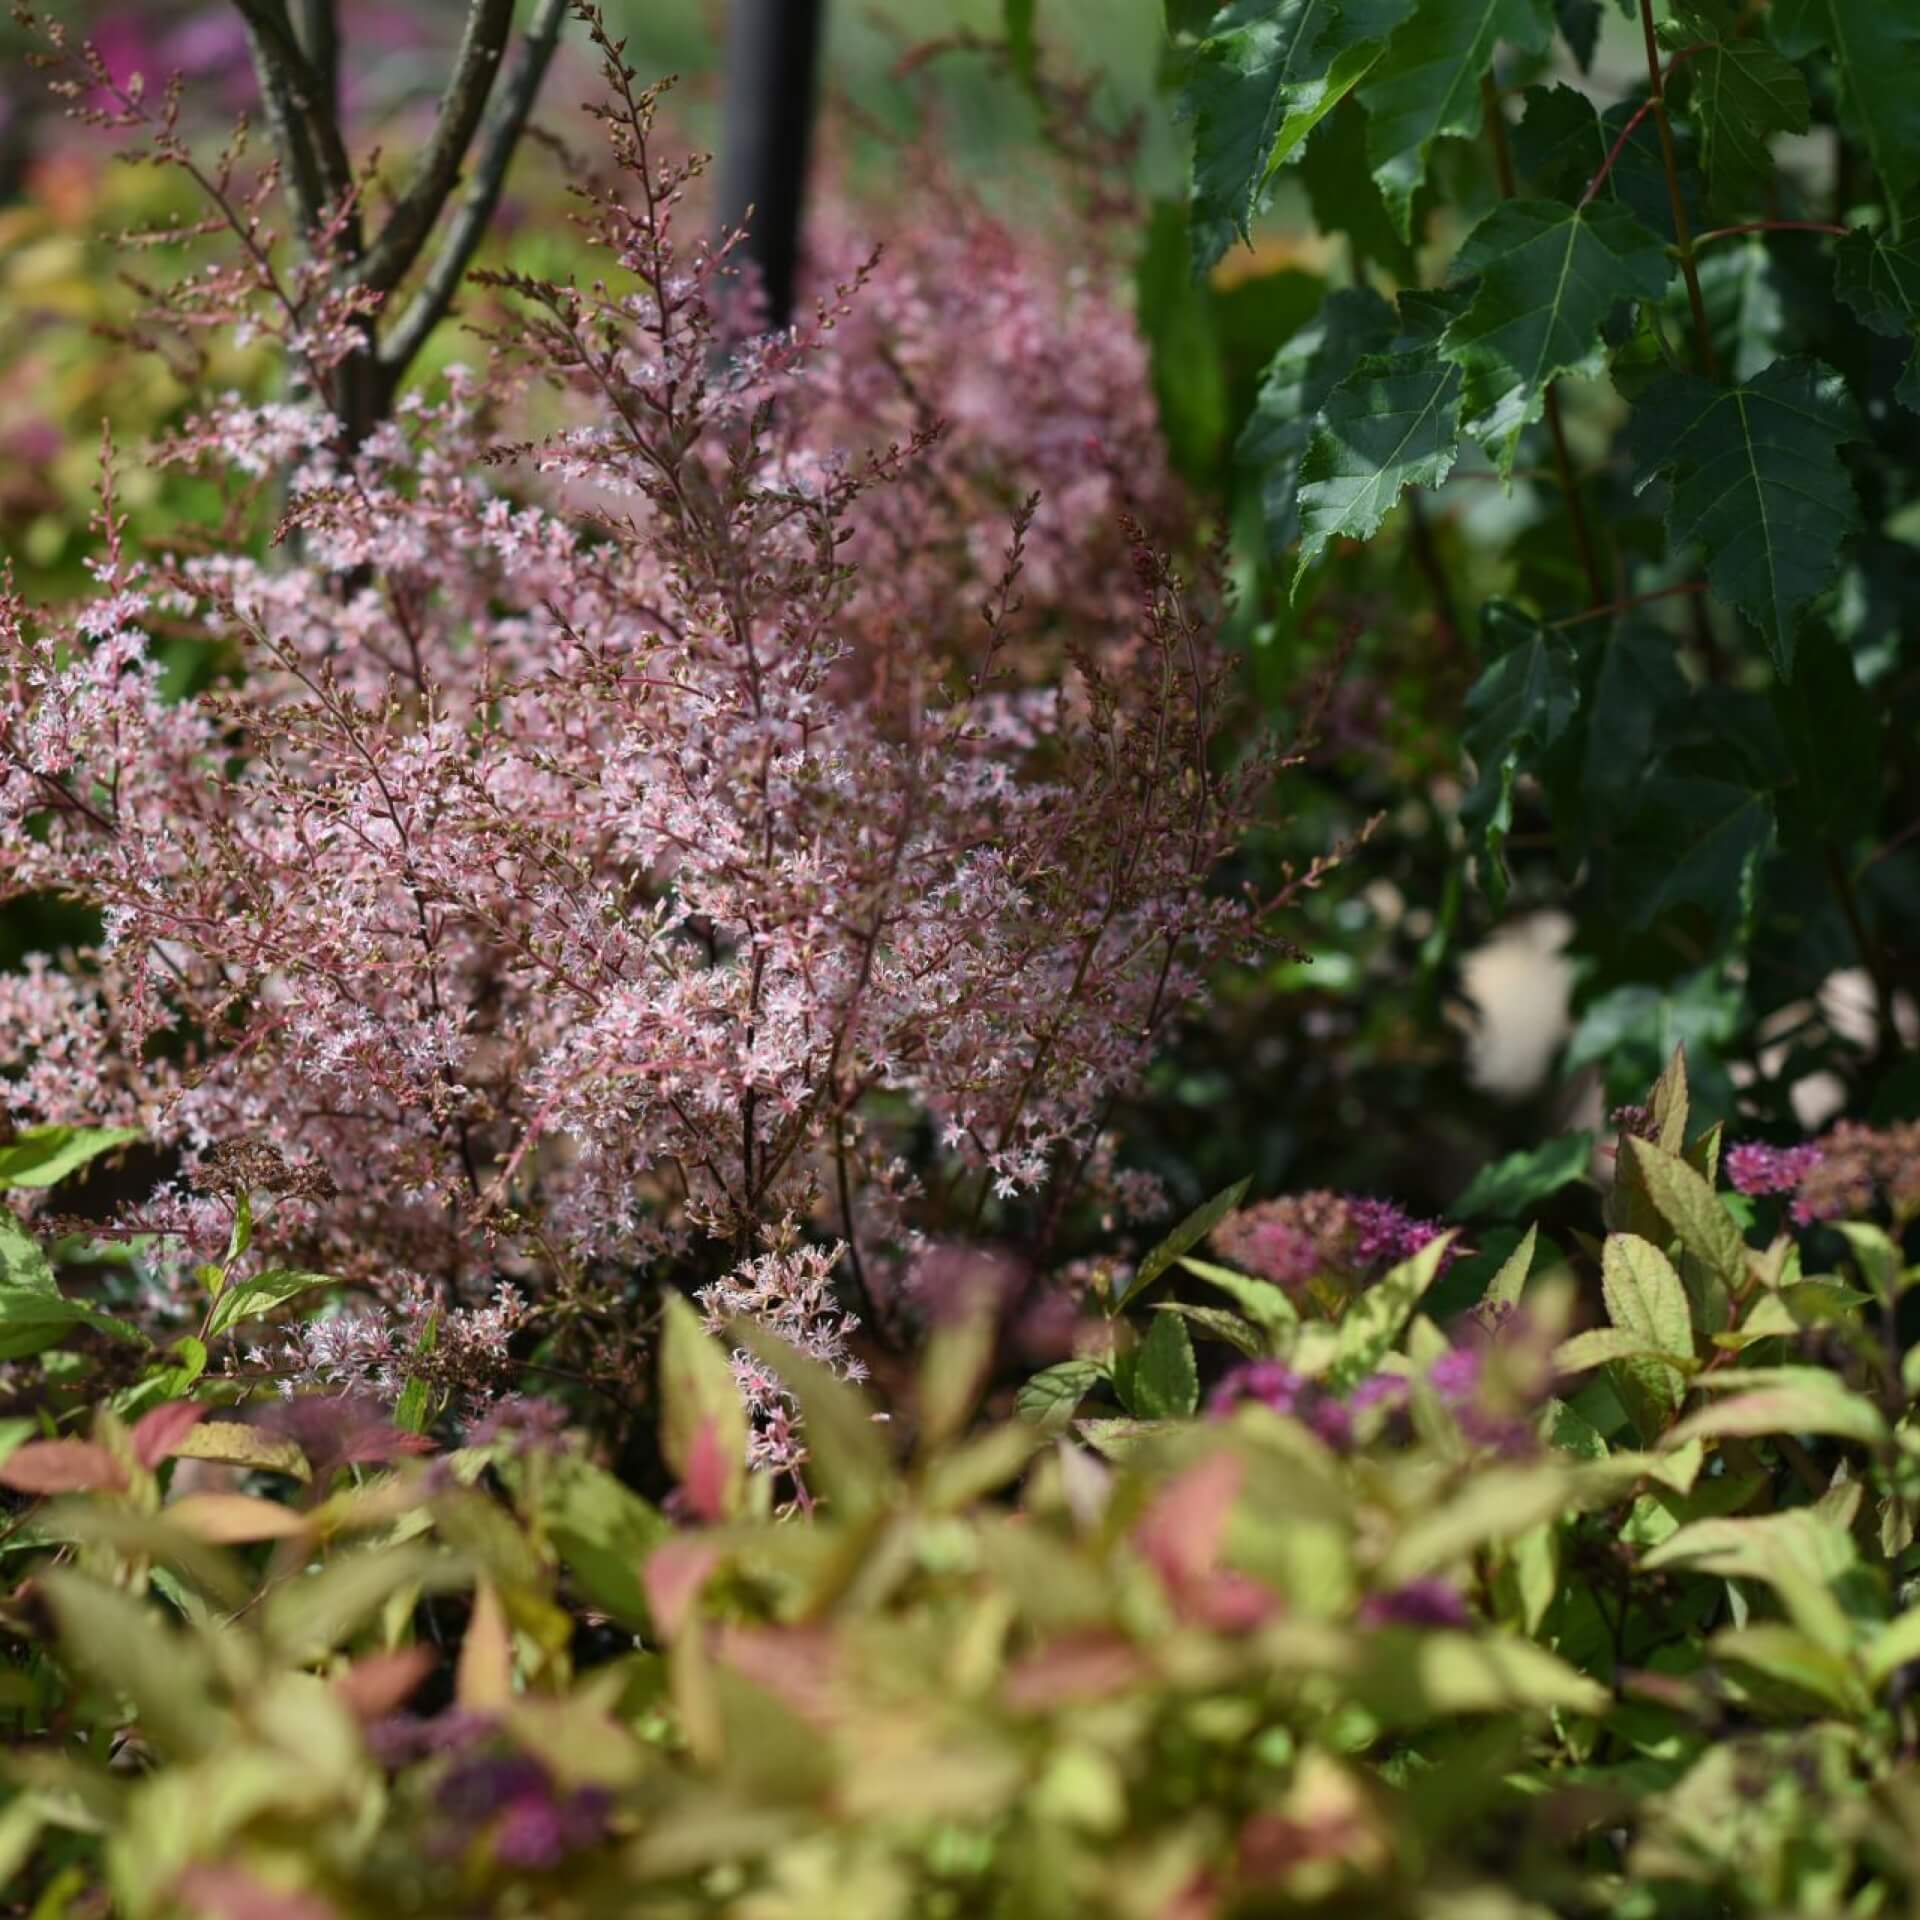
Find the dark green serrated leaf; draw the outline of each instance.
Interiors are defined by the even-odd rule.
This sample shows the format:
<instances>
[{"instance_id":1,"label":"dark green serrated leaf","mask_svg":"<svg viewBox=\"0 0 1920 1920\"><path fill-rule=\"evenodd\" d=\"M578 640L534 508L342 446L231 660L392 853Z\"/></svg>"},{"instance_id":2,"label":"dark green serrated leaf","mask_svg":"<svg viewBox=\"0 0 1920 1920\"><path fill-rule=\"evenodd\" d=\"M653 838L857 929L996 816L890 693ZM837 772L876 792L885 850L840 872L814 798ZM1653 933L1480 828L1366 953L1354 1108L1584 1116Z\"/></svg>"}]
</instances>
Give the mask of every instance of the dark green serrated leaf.
<instances>
[{"instance_id":1,"label":"dark green serrated leaf","mask_svg":"<svg viewBox=\"0 0 1920 1920\"><path fill-rule=\"evenodd\" d=\"M1656 629L1625 624L1605 638L1592 682L1585 735L1586 755L1581 784L1587 800L1599 807L1626 797L1638 786L1652 763L1664 729L1688 701L1691 688L1677 661L1672 637Z\"/></svg>"},{"instance_id":2,"label":"dark green serrated leaf","mask_svg":"<svg viewBox=\"0 0 1920 1920\"><path fill-rule=\"evenodd\" d=\"M1560 31L1582 72L1587 73L1591 68L1598 41L1602 9L1600 0L1555 0L1556 19Z\"/></svg>"},{"instance_id":3,"label":"dark green serrated leaf","mask_svg":"<svg viewBox=\"0 0 1920 1920\"><path fill-rule=\"evenodd\" d=\"M1699 906L1724 933L1749 918L1757 868L1774 841L1774 815L1769 795L1730 782L1669 775L1643 783L1637 812L1619 831L1621 887L1634 924L1648 926L1662 913L1683 905Z\"/></svg>"},{"instance_id":4,"label":"dark green serrated leaf","mask_svg":"<svg viewBox=\"0 0 1920 1920\"><path fill-rule=\"evenodd\" d=\"M1184 68L1182 106L1194 126L1193 195L1196 233L1207 237L1195 250L1196 267L1209 266L1231 233L1246 239L1274 172L1297 154L1309 133L1354 85L1385 39L1410 10L1414 0L1240 0L1222 13Z\"/></svg>"},{"instance_id":5,"label":"dark green serrated leaf","mask_svg":"<svg viewBox=\"0 0 1920 1920\"><path fill-rule=\"evenodd\" d=\"M1294 590L1321 552L1336 538L1370 538L1408 485L1436 486L1448 476L1457 455L1461 375L1434 352L1424 350L1365 356L1329 396L1302 456L1297 500L1302 536Z\"/></svg>"},{"instance_id":6,"label":"dark green serrated leaf","mask_svg":"<svg viewBox=\"0 0 1920 1920\"><path fill-rule=\"evenodd\" d=\"M1920 87L1914 83L1920 68L1920 11L1907 0L1777 0L1771 11L1772 35L1782 54L1794 61L1825 53L1832 59L1839 85L1842 128L1865 148L1897 229L1899 205L1920 182Z\"/></svg>"},{"instance_id":7,"label":"dark green serrated leaf","mask_svg":"<svg viewBox=\"0 0 1920 1920\"><path fill-rule=\"evenodd\" d=\"M1437 139L1448 136L1473 138L1482 128L1481 78L1489 71L1496 45L1507 40L1535 53L1544 51L1554 30L1553 16L1542 0L1425 0L1394 35L1358 93L1369 114L1369 146L1373 173L1402 237L1410 237L1412 198L1425 179L1431 148Z\"/></svg>"},{"instance_id":8,"label":"dark green serrated leaf","mask_svg":"<svg viewBox=\"0 0 1920 1920\"><path fill-rule=\"evenodd\" d=\"M1920 221L1912 221L1903 235L1885 230L1856 229L1839 242L1835 252L1835 291L1866 325L1885 336L1908 339L1913 345L1905 372L1895 389L1895 397L1911 411L1920 412Z\"/></svg>"},{"instance_id":9,"label":"dark green serrated leaf","mask_svg":"<svg viewBox=\"0 0 1920 1920\"><path fill-rule=\"evenodd\" d=\"M1637 485L1664 473L1673 484L1665 522L1673 542L1699 544L1715 595L1743 612L1766 637L1781 674L1791 675L1797 616L1837 578L1842 544L1860 525L1858 502L1838 449L1863 431L1841 376L1805 358L1775 363L1750 381L1722 389L1687 374L1671 374L1651 387L1634 409L1632 431L1638 455Z\"/></svg>"},{"instance_id":10,"label":"dark green serrated leaf","mask_svg":"<svg viewBox=\"0 0 1920 1920\"><path fill-rule=\"evenodd\" d=\"M1532 86L1524 91L1522 117L1509 136L1515 165L1520 180L1544 195L1576 202L1604 162L1609 144L1592 101L1575 87L1562 83L1551 86ZM1610 179L1597 198L1609 198Z\"/></svg>"},{"instance_id":11,"label":"dark green serrated leaf","mask_svg":"<svg viewBox=\"0 0 1920 1920\"><path fill-rule=\"evenodd\" d=\"M1052 1365L1023 1383L1016 1393L1016 1409L1020 1417L1051 1431L1063 1431L1082 1401L1107 1377L1104 1365L1090 1359L1072 1359Z\"/></svg>"},{"instance_id":12,"label":"dark green serrated leaf","mask_svg":"<svg viewBox=\"0 0 1920 1920\"><path fill-rule=\"evenodd\" d=\"M1336 386L1347 377L1363 356L1383 351L1395 331L1393 311L1372 289L1341 289L1329 295L1316 318L1284 343L1270 361L1236 449L1236 460L1243 470L1260 476L1260 491L1270 552L1277 556L1289 549L1300 535L1297 496L1300 464L1319 412Z\"/></svg>"},{"instance_id":13,"label":"dark green serrated leaf","mask_svg":"<svg viewBox=\"0 0 1920 1920\"><path fill-rule=\"evenodd\" d=\"M1002 0L1002 16L1009 63L1015 77L1024 88L1033 89L1037 79L1036 0Z\"/></svg>"},{"instance_id":14,"label":"dark green serrated leaf","mask_svg":"<svg viewBox=\"0 0 1920 1920\"><path fill-rule=\"evenodd\" d=\"M1464 243L1454 265L1454 278L1478 277L1473 303L1442 337L1440 352L1464 372L1462 414L1465 430L1481 440L1505 476L1510 475L1520 432L1541 416L1547 385L1558 376L1594 377L1605 367L1601 327L1621 302L1660 299L1673 273L1665 247L1620 208L1598 202L1583 208L1542 200L1505 202L1479 223Z\"/></svg>"},{"instance_id":15,"label":"dark green serrated leaf","mask_svg":"<svg viewBox=\"0 0 1920 1920\"><path fill-rule=\"evenodd\" d=\"M1688 114L1699 132L1702 158L1714 204L1734 211L1763 200L1775 170L1769 142L1778 133L1806 133L1810 119L1806 81L1789 62L1757 36L1723 34L1691 21L1689 37L1698 50L1682 69Z\"/></svg>"},{"instance_id":16,"label":"dark green serrated leaf","mask_svg":"<svg viewBox=\"0 0 1920 1920\"><path fill-rule=\"evenodd\" d=\"M1814 628L1802 640L1791 685L1776 686L1773 700L1794 773L1777 798L1783 838L1787 844L1842 850L1870 830L1877 815L1887 768L1880 746L1886 710L1859 682L1851 651L1823 628Z\"/></svg>"},{"instance_id":17,"label":"dark green serrated leaf","mask_svg":"<svg viewBox=\"0 0 1920 1920\"><path fill-rule=\"evenodd\" d=\"M1305 144L1297 164L1315 225L1322 233L1343 235L1347 243L1352 271L1358 279L1373 264L1398 284L1415 283L1419 270L1413 249L1399 234L1369 170L1366 158L1367 116L1357 101L1349 100L1325 118L1313 140Z\"/></svg>"},{"instance_id":18,"label":"dark green serrated leaf","mask_svg":"<svg viewBox=\"0 0 1920 1920\"><path fill-rule=\"evenodd\" d=\"M1509 880L1503 847L1510 828L1514 785L1523 768L1558 744L1573 722L1580 700L1572 647L1567 640L1528 621L1525 638L1502 653L1482 674L1467 695L1465 744L1474 761L1478 778L1461 806L1461 822L1485 856L1482 882L1496 908L1503 904Z\"/></svg>"}]
</instances>

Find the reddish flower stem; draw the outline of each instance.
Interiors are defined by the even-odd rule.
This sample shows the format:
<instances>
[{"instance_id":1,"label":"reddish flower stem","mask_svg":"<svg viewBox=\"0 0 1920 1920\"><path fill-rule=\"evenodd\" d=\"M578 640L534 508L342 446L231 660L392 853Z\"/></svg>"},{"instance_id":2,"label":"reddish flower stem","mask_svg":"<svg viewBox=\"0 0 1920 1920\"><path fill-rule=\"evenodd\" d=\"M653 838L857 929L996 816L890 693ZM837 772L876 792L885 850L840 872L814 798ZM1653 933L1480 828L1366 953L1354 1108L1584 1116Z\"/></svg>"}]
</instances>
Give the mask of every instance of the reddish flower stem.
<instances>
[{"instance_id":1,"label":"reddish flower stem","mask_svg":"<svg viewBox=\"0 0 1920 1920\"><path fill-rule=\"evenodd\" d=\"M1649 603L1676 596L1696 594L1706 591L1707 581L1692 580L1594 607L1581 613L1550 623L1549 630L1554 631L1615 615Z\"/></svg>"},{"instance_id":2,"label":"reddish flower stem","mask_svg":"<svg viewBox=\"0 0 1920 1920\"><path fill-rule=\"evenodd\" d=\"M1850 230L1844 225L1821 221L1768 219L1741 223L1713 229L1697 237L1694 243L1696 249L1721 239L1756 233L1775 232L1809 232L1845 237Z\"/></svg>"}]
</instances>

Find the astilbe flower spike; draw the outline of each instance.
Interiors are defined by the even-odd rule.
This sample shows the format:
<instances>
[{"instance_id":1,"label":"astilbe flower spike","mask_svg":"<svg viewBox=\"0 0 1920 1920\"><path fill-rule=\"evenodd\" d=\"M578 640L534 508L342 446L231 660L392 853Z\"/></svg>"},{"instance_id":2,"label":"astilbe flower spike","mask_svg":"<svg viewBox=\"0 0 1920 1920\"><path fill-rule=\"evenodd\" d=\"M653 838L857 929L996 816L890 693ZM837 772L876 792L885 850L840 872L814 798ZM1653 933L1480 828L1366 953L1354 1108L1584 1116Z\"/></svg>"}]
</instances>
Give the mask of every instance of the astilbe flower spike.
<instances>
[{"instance_id":1,"label":"astilbe flower spike","mask_svg":"<svg viewBox=\"0 0 1920 1920\"><path fill-rule=\"evenodd\" d=\"M482 275L513 312L485 378L457 368L349 455L319 406L218 399L170 447L172 461L285 479L287 518L271 565L233 544L158 563L132 552L108 486L90 597L46 619L0 593L0 899L54 892L98 908L104 935L90 951L0 978L0 1099L19 1120L136 1122L182 1161L144 1217L203 1245L230 1212L192 1183L223 1143L252 1141L301 1175L258 1200L254 1259L295 1260L372 1291L374 1304L259 1345L258 1364L302 1382L390 1395L412 1371L435 1308L440 1372L471 1401L505 1379L521 1324L550 1310L560 1359L600 1379L632 1376L635 1269L665 1257L719 1305L762 1311L844 1372L853 1368L820 1240L845 1242L844 1277L906 1258L944 1204L963 1229L1065 1174L1109 1205L1133 1201L1100 1125L1212 964L1254 934L1255 911L1210 884L1272 778L1271 754L1223 755L1231 675L1211 635L1218 594L1161 557L1177 496L1154 434L1142 352L1111 284L1030 263L982 216L828 287L809 322L776 337L729 331L740 298L726 252L678 231L698 168L657 157L655 105L603 39L612 99L602 119L625 184L582 183L580 226L606 263L597 283ZM164 625L217 640L230 668L202 695L167 699L153 635ZM500 423L536 382L551 432L503 446ZM250 301L266 314L278 298L267 235ZM252 311L225 280L221 320Z\"/></svg>"}]
</instances>

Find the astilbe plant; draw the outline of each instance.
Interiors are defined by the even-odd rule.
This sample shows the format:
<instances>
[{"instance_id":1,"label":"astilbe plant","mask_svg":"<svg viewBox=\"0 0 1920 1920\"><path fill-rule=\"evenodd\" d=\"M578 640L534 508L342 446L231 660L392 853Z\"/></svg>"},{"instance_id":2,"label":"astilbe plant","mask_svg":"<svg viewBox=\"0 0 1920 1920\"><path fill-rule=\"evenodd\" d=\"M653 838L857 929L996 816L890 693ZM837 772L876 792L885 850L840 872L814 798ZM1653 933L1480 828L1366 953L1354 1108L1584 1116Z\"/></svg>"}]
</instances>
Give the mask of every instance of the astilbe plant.
<instances>
[{"instance_id":1,"label":"astilbe plant","mask_svg":"<svg viewBox=\"0 0 1920 1920\"><path fill-rule=\"evenodd\" d=\"M1115 1169L1104 1120L1212 962L1256 934L1262 907L1214 884L1272 778L1274 756L1233 736L1229 666L1211 638L1221 588L1161 557L1179 505L1154 438L1138 346L1110 286L1047 283L981 218L846 274L793 332L758 336L728 253L682 232L697 167L657 157L655 104L604 38L614 176L576 189L605 276L586 286L499 272L493 361L399 407L351 453L319 401L217 402L162 451L166 460L282 481L286 513L271 560L228 542L154 561L131 550L107 486L92 597L47 615L0 601L0 894L59 894L99 909L97 946L0 980L0 1085L17 1120L137 1124L178 1153L180 1171L126 1220L201 1258L228 1240L236 1200L194 1185L211 1150L254 1141L317 1177L258 1191L255 1257L296 1258L373 1289L377 1306L294 1370L390 1388L395 1344L504 1352L531 1292L556 1343L546 1354L605 1381L630 1372L636 1271L669 1258L683 1284L723 1282L728 1306L797 1283L785 1331L842 1366L848 1322L811 1247L837 1238L855 1301L932 1226L966 1235L1081 1198L1138 1210L1152 1193ZM353 328L296 325L261 201L243 199L241 268L220 281L221 320L278 325L317 396ZM231 667L194 698L164 697L154 635L185 631L218 642Z\"/></svg>"}]
</instances>

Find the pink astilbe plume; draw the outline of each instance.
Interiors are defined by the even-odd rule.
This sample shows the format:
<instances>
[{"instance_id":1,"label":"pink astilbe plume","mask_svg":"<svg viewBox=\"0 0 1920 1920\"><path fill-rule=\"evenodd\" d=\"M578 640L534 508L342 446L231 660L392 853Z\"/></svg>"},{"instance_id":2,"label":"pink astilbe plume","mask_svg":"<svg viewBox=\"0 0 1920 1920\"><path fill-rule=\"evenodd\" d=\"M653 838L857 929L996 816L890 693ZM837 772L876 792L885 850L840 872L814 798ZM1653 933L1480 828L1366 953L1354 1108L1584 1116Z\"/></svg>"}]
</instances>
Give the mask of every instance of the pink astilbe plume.
<instances>
[{"instance_id":1,"label":"pink astilbe plume","mask_svg":"<svg viewBox=\"0 0 1920 1920\"><path fill-rule=\"evenodd\" d=\"M1272 778L1273 755L1233 745L1229 669L1213 638L1219 590L1162 557L1179 502L1153 433L1142 356L1114 287L1097 275L1048 286L981 217L844 276L791 334L740 337L728 254L676 231L694 167L661 162L651 147L655 103L605 45L613 103L603 115L620 182L581 187L582 229L605 263L592 284L481 275L511 311L486 378L458 371L350 452L319 405L220 401L177 438L169 458L282 481L287 523L268 563L235 545L156 564L130 552L108 494L93 596L52 619L0 599L0 895L61 894L99 909L105 937L65 969L0 978L0 1091L20 1120L137 1120L193 1169L221 1142L257 1141L325 1176L260 1208L254 1258L298 1256L385 1299L262 1355L277 1371L391 1392L426 1285L471 1318L471 1388L525 1317L546 1314L576 1365L617 1371L638 1265L665 1256L776 1321L805 1305L802 1343L851 1371L820 1239L845 1241L844 1275L906 1258L922 1230L962 1231L1062 1180L1092 1198L1125 1198L1102 1124L1215 960L1244 946L1259 915L1212 883ZM155 634L198 630L225 649L213 688L177 703L162 696ZM319 359L340 353L352 316L318 314Z\"/></svg>"}]
</instances>

